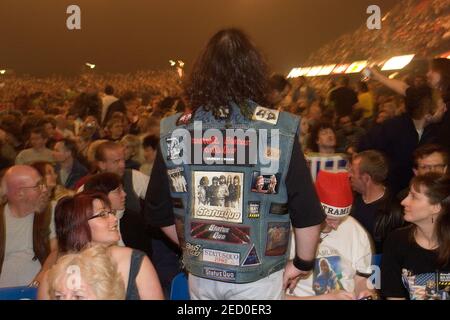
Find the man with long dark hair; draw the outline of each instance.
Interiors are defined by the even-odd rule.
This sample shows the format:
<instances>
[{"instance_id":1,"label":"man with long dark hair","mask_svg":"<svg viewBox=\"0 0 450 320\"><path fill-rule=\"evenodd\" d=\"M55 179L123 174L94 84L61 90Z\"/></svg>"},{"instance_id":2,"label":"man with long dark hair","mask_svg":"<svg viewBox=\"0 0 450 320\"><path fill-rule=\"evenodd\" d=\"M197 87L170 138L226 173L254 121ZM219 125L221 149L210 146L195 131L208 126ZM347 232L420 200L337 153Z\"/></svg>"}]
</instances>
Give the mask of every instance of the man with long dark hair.
<instances>
[{"instance_id":1,"label":"man with long dark hair","mask_svg":"<svg viewBox=\"0 0 450 320\"><path fill-rule=\"evenodd\" d=\"M268 68L261 54L242 31L235 29L227 29L218 32L211 39L195 64L184 88L190 111L163 119L161 123L160 145L153 169L146 199L145 213L153 225L161 227L169 237L183 248L183 261L188 273L191 299L281 299L285 287L293 289L300 275L306 274L312 269L322 221L324 217L298 142L298 129L299 119L290 114L267 108L268 82ZM238 189L233 192L240 197L235 200L235 207L215 206L203 202L198 198L200 182L204 177L225 177L230 174L239 179ZM187 192L170 192L166 170L182 167L187 183ZM272 194L252 191L253 178L259 176L267 177L279 176L277 192ZM290 223L295 227L297 257L287 264ZM170 140L183 136L183 159L171 157L169 152ZM205 232L199 233L190 232L200 221L205 227ZM276 236L268 231L273 229L280 230ZM184 234L177 235L175 230L183 230ZM276 248L269 247L273 242L277 242ZM247 210L252 203L252 214ZM179 243L178 239L184 239L184 243Z\"/></svg>"}]
</instances>

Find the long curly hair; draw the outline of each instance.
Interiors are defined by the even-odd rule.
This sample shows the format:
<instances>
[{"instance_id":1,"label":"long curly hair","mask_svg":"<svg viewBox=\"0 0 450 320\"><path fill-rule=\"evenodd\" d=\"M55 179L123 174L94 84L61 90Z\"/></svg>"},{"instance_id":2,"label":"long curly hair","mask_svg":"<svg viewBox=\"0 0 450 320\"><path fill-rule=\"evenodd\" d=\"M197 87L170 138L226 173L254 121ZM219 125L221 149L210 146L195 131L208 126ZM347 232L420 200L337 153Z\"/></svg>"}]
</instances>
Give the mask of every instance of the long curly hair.
<instances>
[{"instance_id":1,"label":"long curly hair","mask_svg":"<svg viewBox=\"0 0 450 320\"><path fill-rule=\"evenodd\" d=\"M262 55L253 44L245 33L237 29L232 28L219 31L211 38L193 66L192 71L184 85L184 91L192 109L202 107L213 112L216 116L219 112L219 108L229 106L231 101L241 106L250 100L262 105L267 105L268 82L269 76L268 66Z\"/></svg>"}]
</instances>

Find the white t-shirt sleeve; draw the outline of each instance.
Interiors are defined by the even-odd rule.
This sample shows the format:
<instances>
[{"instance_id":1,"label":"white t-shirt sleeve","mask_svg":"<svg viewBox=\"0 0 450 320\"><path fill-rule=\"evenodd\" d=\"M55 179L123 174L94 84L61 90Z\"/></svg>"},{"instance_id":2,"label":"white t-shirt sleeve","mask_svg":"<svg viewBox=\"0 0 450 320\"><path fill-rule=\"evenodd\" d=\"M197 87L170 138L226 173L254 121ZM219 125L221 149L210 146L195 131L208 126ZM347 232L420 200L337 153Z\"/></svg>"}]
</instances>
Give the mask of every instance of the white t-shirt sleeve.
<instances>
[{"instance_id":1,"label":"white t-shirt sleeve","mask_svg":"<svg viewBox=\"0 0 450 320\"><path fill-rule=\"evenodd\" d=\"M141 172L133 169L132 171L133 187L136 194L143 200L145 199L149 182L150 177L148 175L144 174Z\"/></svg>"},{"instance_id":2,"label":"white t-shirt sleeve","mask_svg":"<svg viewBox=\"0 0 450 320\"><path fill-rule=\"evenodd\" d=\"M355 269L358 273L371 275L372 271L371 266L372 255L372 251L371 242L367 232L361 225L357 224L357 228L356 228L353 241L359 244L355 248L352 262Z\"/></svg>"}]
</instances>

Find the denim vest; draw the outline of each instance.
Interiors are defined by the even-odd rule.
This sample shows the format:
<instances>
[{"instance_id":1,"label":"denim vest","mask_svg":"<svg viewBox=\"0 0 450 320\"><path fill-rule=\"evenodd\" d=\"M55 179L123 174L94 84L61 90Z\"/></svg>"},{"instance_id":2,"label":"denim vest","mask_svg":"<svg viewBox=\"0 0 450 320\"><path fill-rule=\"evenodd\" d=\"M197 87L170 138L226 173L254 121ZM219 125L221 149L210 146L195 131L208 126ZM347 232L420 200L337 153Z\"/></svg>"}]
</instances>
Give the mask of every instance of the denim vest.
<instances>
[{"instance_id":1,"label":"denim vest","mask_svg":"<svg viewBox=\"0 0 450 320\"><path fill-rule=\"evenodd\" d=\"M241 109L233 103L226 112L227 120L217 119L210 112L200 108L193 113L177 114L162 120L160 142L162 155L166 164L172 199L177 233L183 249L183 262L188 271L196 276L219 281L239 283L254 282L284 268L289 255L290 221L287 203L288 199L285 181L291 157L294 140L298 129L299 119L291 114L261 107L249 102L245 107L247 118L243 115ZM228 131L241 128L244 132L250 132L247 138L241 136L235 139ZM218 139L222 133L224 140ZM253 133L256 140L250 137Z\"/></svg>"}]
</instances>

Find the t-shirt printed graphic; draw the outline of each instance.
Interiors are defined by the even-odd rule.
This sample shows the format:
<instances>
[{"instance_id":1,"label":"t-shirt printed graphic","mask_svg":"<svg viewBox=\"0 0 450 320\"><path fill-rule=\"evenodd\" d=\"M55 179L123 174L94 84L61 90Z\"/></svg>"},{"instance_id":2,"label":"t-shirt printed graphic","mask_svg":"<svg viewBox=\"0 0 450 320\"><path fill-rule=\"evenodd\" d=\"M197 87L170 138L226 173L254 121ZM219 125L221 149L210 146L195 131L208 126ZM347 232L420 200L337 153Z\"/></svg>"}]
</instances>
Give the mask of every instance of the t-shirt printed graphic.
<instances>
[{"instance_id":1,"label":"t-shirt printed graphic","mask_svg":"<svg viewBox=\"0 0 450 320\"><path fill-rule=\"evenodd\" d=\"M450 273L437 272L431 273L415 274L411 271L404 268L402 271L402 280L403 284L409 293L411 300L450 300Z\"/></svg>"},{"instance_id":2,"label":"t-shirt printed graphic","mask_svg":"<svg viewBox=\"0 0 450 320\"><path fill-rule=\"evenodd\" d=\"M316 259L315 266L313 276L313 289L316 295L320 295L330 293L334 291L343 289L343 287L339 280L342 278L341 258L338 256L331 256L327 257Z\"/></svg>"}]
</instances>

